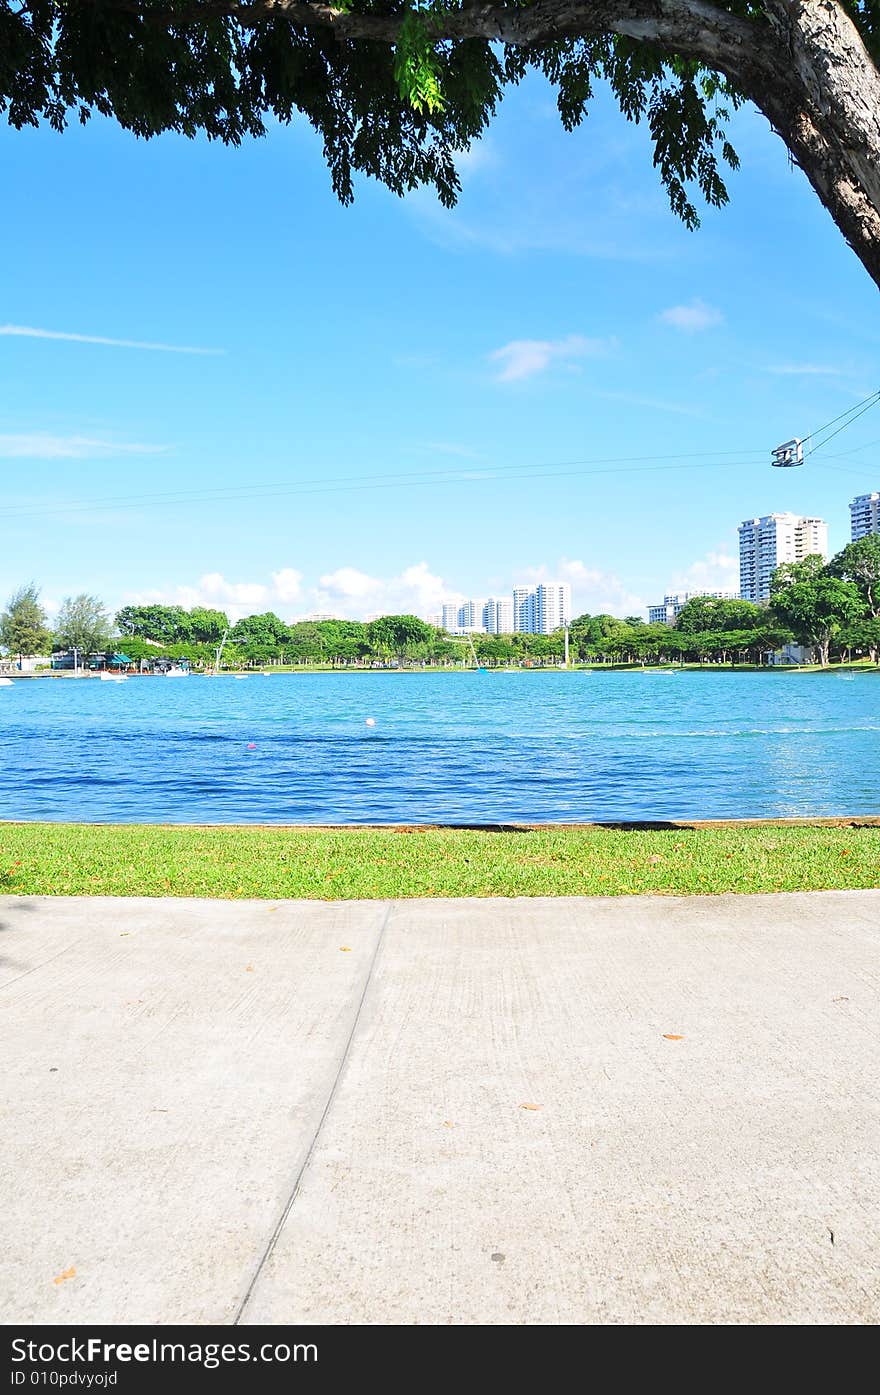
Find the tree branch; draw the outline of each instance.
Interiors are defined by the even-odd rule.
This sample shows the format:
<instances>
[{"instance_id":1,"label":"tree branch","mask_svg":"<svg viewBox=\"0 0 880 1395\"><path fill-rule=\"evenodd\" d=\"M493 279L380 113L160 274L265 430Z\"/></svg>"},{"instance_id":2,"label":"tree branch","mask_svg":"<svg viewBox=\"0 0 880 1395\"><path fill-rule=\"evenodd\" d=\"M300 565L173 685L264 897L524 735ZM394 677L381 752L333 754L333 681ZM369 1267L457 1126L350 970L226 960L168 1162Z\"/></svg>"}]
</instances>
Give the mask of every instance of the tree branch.
<instances>
[{"instance_id":1,"label":"tree branch","mask_svg":"<svg viewBox=\"0 0 880 1395\"><path fill-rule=\"evenodd\" d=\"M756 65L756 20L746 20L703 0L537 0L533 5L483 4L478 1L439 15L425 15L425 20L438 41L477 38L518 47L533 47L567 38L616 34L652 43L685 57L698 59L711 66L717 62L731 77ZM391 44L397 41L404 15L344 10L312 0L216 0L164 10L143 4L141 0L92 0L102 8L138 15L150 21L179 26L210 18L229 17L244 27L253 27L271 18L284 18L296 28L328 31L345 40L370 40ZM765 39L773 32L763 26Z\"/></svg>"}]
</instances>

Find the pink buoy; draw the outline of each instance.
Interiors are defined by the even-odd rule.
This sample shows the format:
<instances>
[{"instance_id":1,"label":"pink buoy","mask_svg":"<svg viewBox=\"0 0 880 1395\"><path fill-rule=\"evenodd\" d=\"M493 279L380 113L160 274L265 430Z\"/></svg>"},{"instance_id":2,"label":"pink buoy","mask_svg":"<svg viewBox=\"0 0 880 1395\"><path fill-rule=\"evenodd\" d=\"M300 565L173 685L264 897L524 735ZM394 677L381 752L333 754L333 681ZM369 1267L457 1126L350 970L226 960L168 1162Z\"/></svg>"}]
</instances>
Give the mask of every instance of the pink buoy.
<instances>
[{"instance_id":1,"label":"pink buoy","mask_svg":"<svg viewBox=\"0 0 880 1395\"><path fill-rule=\"evenodd\" d=\"M250 750L256 750L256 744L254 743L248 743L247 749Z\"/></svg>"}]
</instances>

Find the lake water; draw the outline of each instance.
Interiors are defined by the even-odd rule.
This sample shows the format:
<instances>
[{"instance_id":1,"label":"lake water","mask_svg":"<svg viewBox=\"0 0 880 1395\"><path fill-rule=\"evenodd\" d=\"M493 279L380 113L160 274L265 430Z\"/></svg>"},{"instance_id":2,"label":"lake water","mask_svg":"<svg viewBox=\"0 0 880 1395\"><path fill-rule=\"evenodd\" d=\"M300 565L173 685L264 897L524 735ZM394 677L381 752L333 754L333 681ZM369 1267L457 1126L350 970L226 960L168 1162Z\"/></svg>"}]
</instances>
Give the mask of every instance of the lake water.
<instances>
[{"instance_id":1,"label":"lake water","mask_svg":"<svg viewBox=\"0 0 880 1395\"><path fill-rule=\"evenodd\" d=\"M572 821L880 813L880 674L576 672L514 673L289 675L179 679L137 678L118 685L92 680L28 680L0 690L0 818L13 820L303 823Z\"/></svg>"}]
</instances>

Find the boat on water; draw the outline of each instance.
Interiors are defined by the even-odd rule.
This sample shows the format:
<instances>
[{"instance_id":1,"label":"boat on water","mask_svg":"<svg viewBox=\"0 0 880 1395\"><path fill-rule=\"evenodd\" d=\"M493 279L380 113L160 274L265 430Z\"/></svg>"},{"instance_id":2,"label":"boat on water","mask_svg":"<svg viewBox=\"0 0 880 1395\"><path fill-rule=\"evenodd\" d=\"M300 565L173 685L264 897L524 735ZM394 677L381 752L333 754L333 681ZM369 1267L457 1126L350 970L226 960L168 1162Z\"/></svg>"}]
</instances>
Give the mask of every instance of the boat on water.
<instances>
[{"instance_id":1,"label":"boat on water","mask_svg":"<svg viewBox=\"0 0 880 1395\"><path fill-rule=\"evenodd\" d=\"M9 686L14 686L13 680L4 676L0 678L0 686L4 687Z\"/></svg>"},{"instance_id":2,"label":"boat on water","mask_svg":"<svg viewBox=\"0 0 880 1395\"><path fill-rule=\"evenodd\" d=\"M166 670L164 676L168 678L183 678L189 676L189 671L176 664L172 664L172 666Z\"/></svg>"},{"instance_id":3,"label":"boat on water","mask_svg":"<svg viewBox=\"0 0 880 1395\"><path fill-rule=\"evenodd\" d=\"M127 675L120 673L114 674L102 669L99 675L100 680L106 682L120 683L127 680Z\"/></svg>"}]
</instances>

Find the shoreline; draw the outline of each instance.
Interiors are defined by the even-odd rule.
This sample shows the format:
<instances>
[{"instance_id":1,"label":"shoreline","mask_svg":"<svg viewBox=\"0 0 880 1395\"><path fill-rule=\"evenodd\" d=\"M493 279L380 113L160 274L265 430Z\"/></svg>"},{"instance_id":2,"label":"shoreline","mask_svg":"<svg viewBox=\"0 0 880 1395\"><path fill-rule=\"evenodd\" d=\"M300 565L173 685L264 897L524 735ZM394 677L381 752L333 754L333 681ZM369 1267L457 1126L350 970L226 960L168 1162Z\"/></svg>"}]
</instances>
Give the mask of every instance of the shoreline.
<instances>
[{"instance_id":1,"label":"shoreline","mask_svg":"<svg viewBox=\"0 0 880 1395\"><path fill-rule=\"evenodd\" d=\"M317 675L395 677L475 675L492 676L507 674L543 675L569 673L693 673L716 674L726 673L791 674L880 673L880 667L867 659L848 663L771 665L737 664L679 664L657 665L627 664L573 664L567 669L560 665L550 665L526 667L468 668L425 667L392 669L318 666L280 666L267 669L229 670L216 675L196 670L185 676L195 678L213 677L238 678ZM46 680L89 681L100 680L100 671L74 673L68 670L31 673L3 672L0 676L17 682ZM127 673L125 679L161 679L167 675L151 673Z\"/></svg>"}]
</instances>

